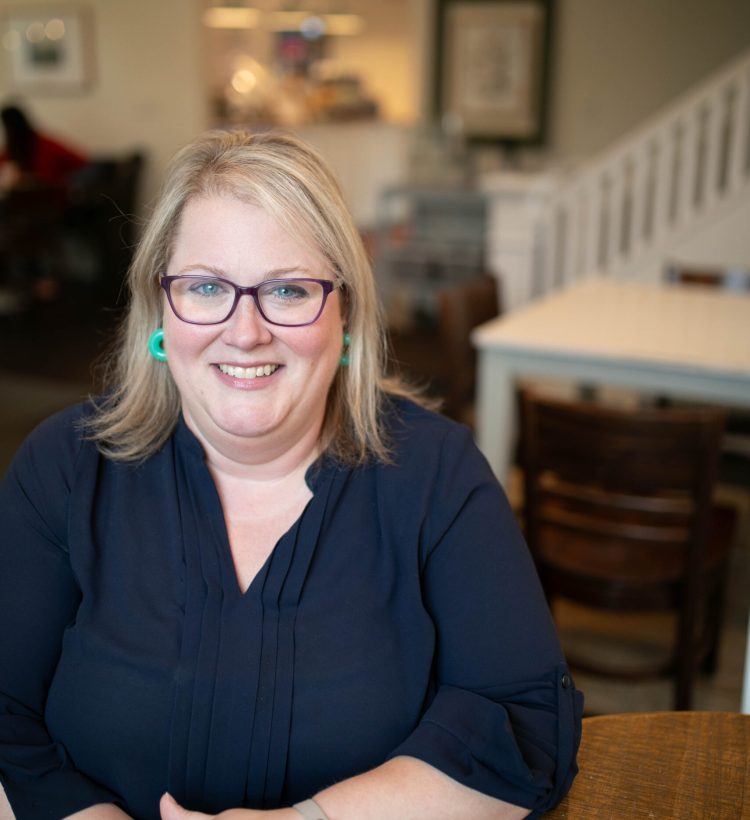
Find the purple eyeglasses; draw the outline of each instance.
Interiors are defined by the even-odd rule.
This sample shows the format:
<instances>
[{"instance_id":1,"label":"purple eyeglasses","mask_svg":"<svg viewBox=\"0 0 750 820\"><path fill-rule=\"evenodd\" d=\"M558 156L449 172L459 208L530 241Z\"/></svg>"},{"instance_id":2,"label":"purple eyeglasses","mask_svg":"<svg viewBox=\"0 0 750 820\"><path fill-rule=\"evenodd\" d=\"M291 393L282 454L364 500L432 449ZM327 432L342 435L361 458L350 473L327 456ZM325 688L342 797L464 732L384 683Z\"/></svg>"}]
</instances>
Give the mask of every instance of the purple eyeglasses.
<instances>
[{"instance_id":1,"label":"purple eyeglasses","mask_svg":"<svg viewBox=\"0 0 750 820\"><path fill-rule=\"evenodd\" d=\"M299 327L312 324L320 317L328 297L341 283L324 279L308 278L283 278L266 280L255 286L240 286L224 278L204 275L187 274L172 276L162 276L160 286L165 290L171 309L178 318L187 323L201 325L222 324L232 316L242 296L247 295L252 297L258 311L265 321L274 325L288 327Z\"/></svg>"}]
</instances>

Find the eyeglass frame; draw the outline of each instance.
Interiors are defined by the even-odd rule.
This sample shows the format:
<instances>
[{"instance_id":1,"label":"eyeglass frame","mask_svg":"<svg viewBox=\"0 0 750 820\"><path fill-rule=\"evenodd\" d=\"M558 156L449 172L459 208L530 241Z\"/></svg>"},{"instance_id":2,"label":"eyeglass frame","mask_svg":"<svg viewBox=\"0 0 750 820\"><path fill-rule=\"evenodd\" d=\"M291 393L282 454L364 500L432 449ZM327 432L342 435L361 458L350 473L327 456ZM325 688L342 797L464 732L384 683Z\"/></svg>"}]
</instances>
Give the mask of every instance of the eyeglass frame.
<instances>
[{"instance_id":1,"label":"eyeglass frame","mask_svg":"<svg viewBox=\"0 0 750 820\"><path fill-rule=\"evenodd\" d=\"M230 319L236 310L242 296L251 296L258 312L262 319L272 325L280 327L304 327L314 324L321 316L329 297L333 290L342 286L343 282L309 277L296 277L267 279L254 286L241 286L223 277L185 274L163 275L159 281L160 287L165 291L171 310L180 321L197 326L212 326L222 324ZM186 319L181 316L176 309L172 300L171 289L171 283L178 279L189 279L218 281L231 286L234 290L234 301L228 313L224 319L214 322L199 322ZM263 287L273 283L289 283L292 282L314 282L321 285L323 294L319 311L313 319L307 322L295 324L286 324L274 321L267 317L262 308L258 295L259 290Z\"/></svg>"}]
</instances>

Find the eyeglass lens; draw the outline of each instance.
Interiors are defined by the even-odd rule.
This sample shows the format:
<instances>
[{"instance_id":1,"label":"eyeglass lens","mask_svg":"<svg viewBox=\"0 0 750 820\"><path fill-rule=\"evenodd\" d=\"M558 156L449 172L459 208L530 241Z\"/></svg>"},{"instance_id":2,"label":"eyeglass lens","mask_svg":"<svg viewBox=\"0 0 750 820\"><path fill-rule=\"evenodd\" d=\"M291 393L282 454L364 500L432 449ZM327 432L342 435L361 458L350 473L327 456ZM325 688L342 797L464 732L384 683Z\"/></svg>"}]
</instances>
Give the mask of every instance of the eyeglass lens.
<instances>
[{"instance_id":1,"label":"eyeglass lens","mask_svg":"<svg viewBox=\"0 0 750 820\"><path fill-rule=\"evenodd\" d=\"M234 307L237 292L234 285L226 280L210 277L185 276L172 279L170 283L170 293L172 305L178 316L185 321L201 324L219 323L227 319ZM320 313L325 295L324 287L314 280L300 279L280 279L266 281L258 287L257 297L262 315L269 321L282 325L301 325L313 322Z\"/></svg>"}]
</instances>

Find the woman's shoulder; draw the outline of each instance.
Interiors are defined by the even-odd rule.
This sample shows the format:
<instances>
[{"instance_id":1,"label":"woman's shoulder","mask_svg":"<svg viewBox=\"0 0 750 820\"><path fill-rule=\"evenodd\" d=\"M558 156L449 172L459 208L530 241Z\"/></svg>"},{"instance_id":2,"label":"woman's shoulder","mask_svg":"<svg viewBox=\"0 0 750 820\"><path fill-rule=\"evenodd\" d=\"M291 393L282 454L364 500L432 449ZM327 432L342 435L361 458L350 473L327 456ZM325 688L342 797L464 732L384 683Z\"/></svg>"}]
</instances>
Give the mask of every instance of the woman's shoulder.
<instances>
[{"instance_id":1,"label":"woman's shoulder","mask_svg":"<svg viewBox=\"0 0 750 820\"><path fill-rule=\"evenodd\" d=\"M391 453L391 462L383 468L392 475L394 470L409 480L409 476L428 481L428 476L452 475L452 480L474 482L494 481L494 477L484 457L476 445L472 431L465 425L448 418L408 398L394 397L390 399L387 420L387 432Z\"/></svg>"},{"instance_id":2,"label":"woman's shoulder","mask_svg":"<svg viewBox=\"0 0 750 820\"><path fill-rule=\"evenodd\" d=\"M443 446L453 443L463 446L474 439L469 428L409 398L398 396L389 396L388 429L389 436L398 446L412 448L428 445L433 449L439 445Z\"/></svg>"},{"instance_id":3,"label":"woman's shoulder","mask_svg":"<svg viewBox=\"0 0 750 820\"><path fill-rule=\"evenodd\" d=\"M87 419L95 412L94 403L90 400L85 400L65 407L51 414L38 424L29 435L30 440L67 439L78 441L85 437L84 431Z\"/></svg>"},{"instance_id":4,"label":"woman's shoulder","mask_svg":"<svg viewBox=\"0 0 750 820\"><path fill-rule=\"evenodd\" d=\"M49 471L55 465L72 467L81 449L88 443L85 430L87 418L91 415L93 408L90 401L74 404L56 412L45 419L34 428L24 441L14 457L12 467L16 469L29 469Z\"/></svg>"}]
</instances>

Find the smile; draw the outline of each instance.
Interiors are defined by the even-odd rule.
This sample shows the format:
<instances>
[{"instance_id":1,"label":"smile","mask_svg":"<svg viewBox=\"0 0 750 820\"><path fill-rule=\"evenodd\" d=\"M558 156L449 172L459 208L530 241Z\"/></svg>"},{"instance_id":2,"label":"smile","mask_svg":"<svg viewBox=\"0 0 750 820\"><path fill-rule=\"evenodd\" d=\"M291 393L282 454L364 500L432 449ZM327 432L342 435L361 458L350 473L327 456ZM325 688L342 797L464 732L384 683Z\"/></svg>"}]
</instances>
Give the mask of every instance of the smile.
<instances>
[{"instance_id":1,"label":"smile","mask_svg":"<svg viewBox=\"0 0 750 820\"><path fill-rule=\"evenodd\" d=\"M254 379L269 376L275 372L280 366L273 364L268 364L252 367L244 367L219 364L218 367L221 372L230 377L240 379Z\"/></svg>"}]
</instances>

